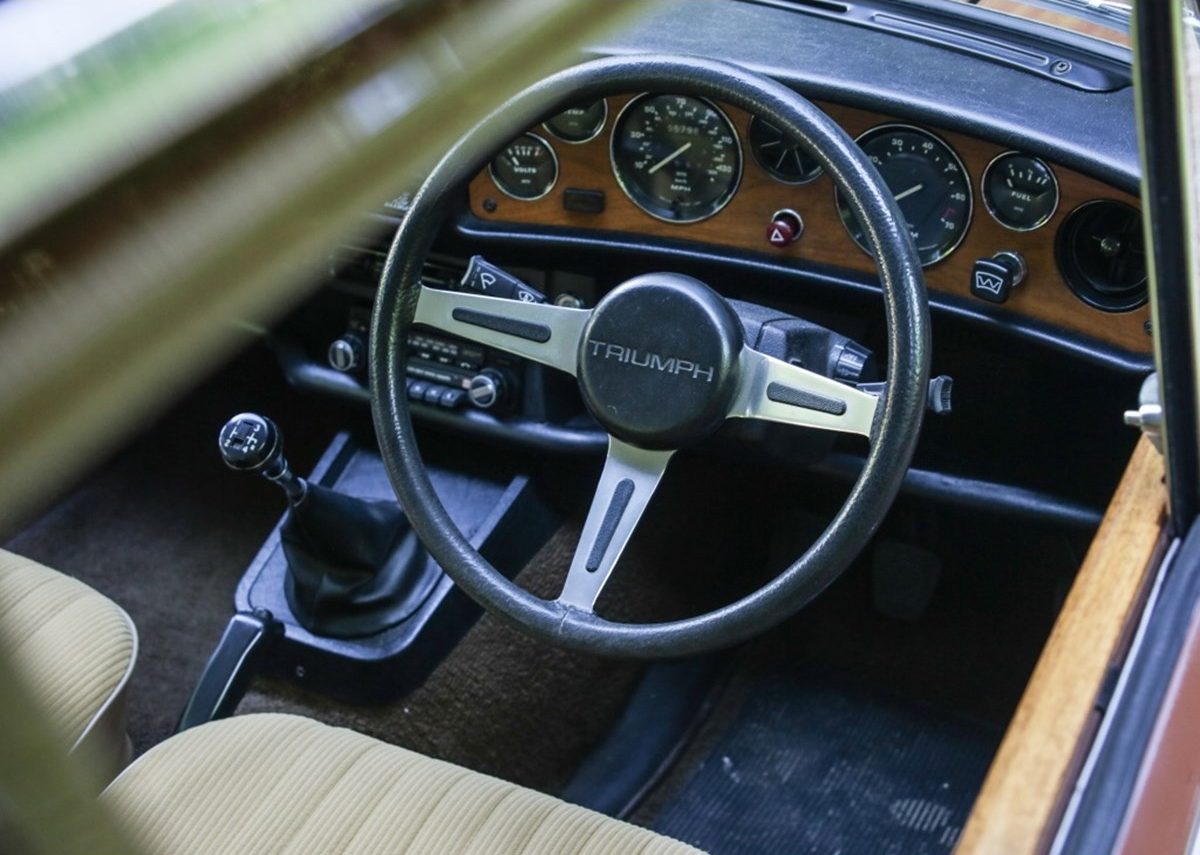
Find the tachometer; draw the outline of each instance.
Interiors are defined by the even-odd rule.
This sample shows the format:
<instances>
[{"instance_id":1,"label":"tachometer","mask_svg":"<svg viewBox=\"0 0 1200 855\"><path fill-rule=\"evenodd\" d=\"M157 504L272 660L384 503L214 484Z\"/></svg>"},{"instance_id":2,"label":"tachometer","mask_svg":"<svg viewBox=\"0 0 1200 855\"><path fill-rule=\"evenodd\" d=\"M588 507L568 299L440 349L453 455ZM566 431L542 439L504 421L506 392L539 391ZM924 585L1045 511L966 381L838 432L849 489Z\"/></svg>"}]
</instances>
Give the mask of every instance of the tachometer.
<instances>
[{"instance_id":1,"label":"tachometer","mask_svg":"<svg viewBox=\"0 0 1200 855\"><path fill-rule=\"evenodd\" d=\"M703 99L678 95L646 94L633 99L622 111L614 127L611 146L612 165L618 183L634 204L650 215L669 222L688 223L706 219L721 210L733 197L741 177L742 163L740 144L731 122L715 105Z\"/></svg>"},{"instance_id":2,"label":"tachometer","mask_svg":"<svg viewBox=\"0 0 1200 855\"><path fill-rule=\"evenodd\" d=\"M917 248L922 265L929 266L945 258L961 243L970 224L973 204L969 177L960 159L946 143L932 134L919 128L903 125L885 125L870 130L858 137L857 142L878 170L897 201ZM849 234L864 251L869 252L862 229L838 189L836 199L840 216Z\"/></svg>"}]
</instances>

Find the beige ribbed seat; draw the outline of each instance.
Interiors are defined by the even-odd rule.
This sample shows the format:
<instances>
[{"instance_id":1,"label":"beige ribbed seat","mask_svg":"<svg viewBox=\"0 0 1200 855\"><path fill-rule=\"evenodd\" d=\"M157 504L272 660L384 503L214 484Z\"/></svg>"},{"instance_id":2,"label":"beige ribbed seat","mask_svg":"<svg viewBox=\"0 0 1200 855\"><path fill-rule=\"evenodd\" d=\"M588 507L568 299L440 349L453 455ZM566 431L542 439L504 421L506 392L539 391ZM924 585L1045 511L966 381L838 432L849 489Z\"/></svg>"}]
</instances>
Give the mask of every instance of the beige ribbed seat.
<instances>
[{"instance_id":1,"label":"beige ribbed seat","mask_svg":"<svg viewBox=\"0 0 1200 855\"><path fill-rule=\"evenodd\" d=\"M35 698L73 750L85 750L107 782L129 761L129 743L126 734L125 689L136 658L137 636L133 623L121 608L85 584L24 557L0 549L0 642L9 650Z\"/></svg>"},{"instance_id":2,"label":"beige ribbed seat","mask_svg":"<svg viewBox=\"0 0 1200 855\"><path fill-rule=\"evenodd\" d=\"M160 744L130 766L101 796L146 852L176 855L553 855L696 855L697 850L653 833L521 787L402 749L354 732L295 716L259 714L223 720L189 730Z\"/></svg>"}]
</instances>

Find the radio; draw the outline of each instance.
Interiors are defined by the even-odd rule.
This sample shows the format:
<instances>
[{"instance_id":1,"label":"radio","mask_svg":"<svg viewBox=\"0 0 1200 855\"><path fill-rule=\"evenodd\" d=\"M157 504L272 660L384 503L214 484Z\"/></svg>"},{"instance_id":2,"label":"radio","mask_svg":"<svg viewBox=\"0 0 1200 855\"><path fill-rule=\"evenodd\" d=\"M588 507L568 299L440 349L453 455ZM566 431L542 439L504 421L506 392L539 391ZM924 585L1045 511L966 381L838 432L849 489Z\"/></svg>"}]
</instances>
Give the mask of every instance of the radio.
<instances>
[{"instance_id":1,"label":"radio","mask_svg":"<svg viewBox=\"0 0 1200 855\"><path fill-rule=\"evenodd\" d=\"M421 332L411 331L408 335L407 389L410 400L452 409L467 401L479 408L489 409L501 403L509 396L512 374L495 359L496 364L488 365L487 351L479 345Z\"/></svg>"},{"instance_id":2,"label":"radio","mask_svg":"<svg viewBox=\"0 0 1200 855\"><path fill-rule=\"evenodd\" d=\"M479 409L490 409L511 401L520 361L504 354L494 353L477 344L437 334L413 330L407 336L407 391L409 400L448 409L456 409L468 402ZM332 368L344 373L358 373L364 364L369 316L364 310L352 313L346 333L330 344L326 359Z\"/></svg>"},{"instance_id":3,"label":"radio","mask_svg":"<svg viewBox=\"0 0 1200 855\"><path fill-rule=\"evenodd\" d=\"M481 409L492 409L514 403L517 380L522 371L522 360L477 344L437 333L410 329L407 338L407 393L411 401L452 410L468 404ZM328 365L341 373L361 375L365 364L370 322L370 306L360 303L350 308L346 331L329 345L326 356ZM354 247L341 247L330 259L331 275L360 299L373 294L385 257L382 252ZM445 260L429 260L423 269L422 280L428 287L457 288L470 265Z\"/></svg>"}]
</instances>

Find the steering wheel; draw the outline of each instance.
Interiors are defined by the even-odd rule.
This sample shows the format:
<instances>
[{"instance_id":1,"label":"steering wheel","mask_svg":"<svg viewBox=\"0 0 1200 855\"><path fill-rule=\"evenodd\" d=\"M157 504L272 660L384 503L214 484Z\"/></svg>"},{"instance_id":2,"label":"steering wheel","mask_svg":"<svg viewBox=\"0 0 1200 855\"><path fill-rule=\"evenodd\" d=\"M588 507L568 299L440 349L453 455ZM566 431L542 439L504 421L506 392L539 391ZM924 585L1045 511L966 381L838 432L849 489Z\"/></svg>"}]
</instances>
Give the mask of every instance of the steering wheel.
<instances>
[{"instance_id":1,"label":"steering wheel","mask_svg":"<svg viewBox=\"0 0 1200 855\"><path fill-rule=\"evenodd\" d=\"M791 616L833 581L853 560L885 517L908 467L921 427L929 382L930 328L922 266L901 214L878 172L849 136L818 108L783 85L740 68L704 59L653 55L600 59L568 69L513 97L472 130L439 162L415 197L390 249L376 301L371 329L370 376L375 428L388 475L420 538L451 578L484 607L549 643L596 654L651 658L681 656L737 643ZM450 198L488 162L494 149L547 115L612 93L663 91L724 101L765 119L802 145L834 180L857 217L879 269L889 334L886 391L879 397L747 347L739 320L723 297L693 278L671 273L648 273L624 282L587 311L422 286L421 270ZM553 602L532 595L504 577L469 544L437 498L417 448L406 396L406 332L417 322L575 375L588 409L610 436L606 463L561 593ZM841 510L807 552L764 587L720 609L678 621L628 624L601 618L593 607L675 451L703 438L731 418L747 418L867 436L871 445L864 467Z\"/></svg>"}]
</instances>

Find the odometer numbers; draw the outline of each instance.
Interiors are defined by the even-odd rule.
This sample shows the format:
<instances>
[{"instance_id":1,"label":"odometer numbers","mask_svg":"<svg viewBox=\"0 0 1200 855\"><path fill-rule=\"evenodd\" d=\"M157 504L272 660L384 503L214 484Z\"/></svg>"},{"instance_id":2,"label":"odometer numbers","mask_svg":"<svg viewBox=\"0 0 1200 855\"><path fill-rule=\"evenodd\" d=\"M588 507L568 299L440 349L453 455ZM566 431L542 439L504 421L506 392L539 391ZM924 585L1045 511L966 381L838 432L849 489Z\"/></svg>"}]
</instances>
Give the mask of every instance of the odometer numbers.
<instances>
[{"instance_id":1,"label":"odometer numbers","mask_svg":"<svg viewBox=\"0 0 1200 855\"><path fill-rule=\"evenodd\" d=\"M716 106L704 99L676 95L646 94L634 99L623 109L614 126L611 147L612 166L619 185L635 205L652 216L669 222L692 223L713 216L727 204L736 192L742 173L740 142L730 121Z\"/></svg>"},{"instance_id":2,"label":"odometer numbers","mask_svg":"<svg viewBox=\"0 0 1200 855\"><path fill-rule=\"evenodd\" d=\"M949 256L963 240L970 224L973 204L970 180L960 159L946 143L932 134L919 128L903 125L885 125L870 130L858 137L857 142L878 170L895 198L918 251L922 266L929 266ZM858 246L870 254L863 230L840 192L835 190L838 212L848 232Z\"/></svg>"}]
</instances>

